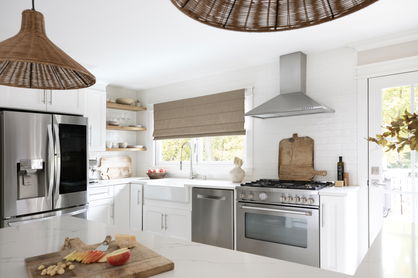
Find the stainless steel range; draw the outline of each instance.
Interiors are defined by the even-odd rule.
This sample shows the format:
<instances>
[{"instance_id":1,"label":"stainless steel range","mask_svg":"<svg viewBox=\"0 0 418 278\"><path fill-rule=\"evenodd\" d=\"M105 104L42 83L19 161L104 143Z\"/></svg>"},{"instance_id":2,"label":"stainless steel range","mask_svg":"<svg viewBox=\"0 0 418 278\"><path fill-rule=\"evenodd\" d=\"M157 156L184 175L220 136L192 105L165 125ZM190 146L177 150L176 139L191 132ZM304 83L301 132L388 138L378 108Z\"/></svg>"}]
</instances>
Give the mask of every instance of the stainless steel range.
<instances>
[{"instance_id":1,"label":"stainless steel range","mask_svg":"<svg viewBox=\"0 0 418 278\"><path fill-rule=\"evenodd\" d=\"M319 201L319 190L334 184L329 182L316 182L286 181L262 179L254 182L243 184L237 187L237 250L272 257L318 267L320 266Z\"/></svg>"}]
</instances>

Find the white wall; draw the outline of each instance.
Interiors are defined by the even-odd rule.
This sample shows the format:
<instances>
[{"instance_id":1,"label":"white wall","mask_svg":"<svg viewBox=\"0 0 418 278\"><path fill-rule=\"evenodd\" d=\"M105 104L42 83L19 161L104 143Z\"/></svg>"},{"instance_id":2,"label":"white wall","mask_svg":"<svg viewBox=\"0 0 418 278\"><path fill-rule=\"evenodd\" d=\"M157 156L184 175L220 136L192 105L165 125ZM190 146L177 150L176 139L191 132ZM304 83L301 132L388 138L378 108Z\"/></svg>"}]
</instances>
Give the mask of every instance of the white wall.
<instances>
[{"instance_id":1,"label":"white wall","mask_svg":"<svg viewBox=\"0 0 418 278\"><path fill-rule=\"evenodd\" d=\"M264 178L278 178L278 144L281 139L291 137L293 133L297 133L301 136L309 136L315 140L315 168L319 170L328 170L328 176L319 179L336 180L336 164L339 155L343 156L346 166L346 171L350 173L351 180L354 185L357 179L356 166L356 93L354 75L354 71L356 64L356 55L354 50L347 48L308 55L307 84L307 94L319 102L335 109L336 113L263 120L254 118L254 133L253 176L249 179ZM166 86L142 91L137 95L150 109L156 103L211 94L241 88L254 87L254 105L256 106L279 94L279 65L278 59L269 64L251 68L223 73L205 78L178 83ZM143 173L148 168L153 167L152 133L151 129L145 134L141 135L139 140L149 146L149 151L144 154L138 154L138 173ZM227 178L230 168L224 167L220 172L217 168L215 177L212 170L204 169L197 169L199 174L206 175L212 178ZM171 167L170 171L173 176L187 176L187 170L183 173L178 172L177 167ZM147 122L151 119L149 110ZM148 126L152 123L148 122Z\"/></svg>"}]
</instances>

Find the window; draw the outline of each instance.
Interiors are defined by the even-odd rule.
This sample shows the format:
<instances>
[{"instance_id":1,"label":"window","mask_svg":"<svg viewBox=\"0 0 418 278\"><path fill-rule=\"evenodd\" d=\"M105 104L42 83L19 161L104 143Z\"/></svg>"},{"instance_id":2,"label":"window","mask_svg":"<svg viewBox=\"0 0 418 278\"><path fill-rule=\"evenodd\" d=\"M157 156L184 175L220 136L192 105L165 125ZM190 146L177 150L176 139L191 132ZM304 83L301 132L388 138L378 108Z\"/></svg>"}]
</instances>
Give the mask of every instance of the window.
<instances>
[{"instance_id":1,"label":"window","mask_svg":"<svg viewBox=\"0 0 418 278\"><path fill-rule=\"evenodd\" d=\"M231 163L236 156L245 159L245 135L236 135L234 136L219 136L195 138L169 139L156 141L157 153L157 164L162 163L178 162L182 156L182 161L190 161L190 146L195 147L194 152L196 155L196 159L198 163L219 163L226 162ZM181 149L184 144L183 150Z\"/></svg>"}]
</instances>

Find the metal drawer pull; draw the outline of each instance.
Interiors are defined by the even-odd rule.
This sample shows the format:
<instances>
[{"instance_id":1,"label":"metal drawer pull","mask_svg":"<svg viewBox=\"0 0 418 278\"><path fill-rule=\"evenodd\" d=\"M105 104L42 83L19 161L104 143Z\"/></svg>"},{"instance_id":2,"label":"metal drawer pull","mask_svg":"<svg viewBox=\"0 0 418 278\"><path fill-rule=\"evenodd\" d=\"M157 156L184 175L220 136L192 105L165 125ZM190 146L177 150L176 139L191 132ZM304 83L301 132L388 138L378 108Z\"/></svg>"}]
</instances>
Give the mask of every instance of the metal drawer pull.
<instances>
[{"instance_id":1,"label":"metal drawer pull","mask_svg":"<svg viewBox=\"0 0 418 278\"><path fill-rule=\"evenodd\" d=\"M299 215L311 216L312 214L311 212L307 211L296 211L288 210L276 209L264 208L245 206L241 206L242 209L255 210L260 211L275 212L292 214Z\"/></svg>"},{"instance_id":2,"label":"metal drawer pull","mask_svg":"<svg viewBox=\"0 0 418 278\"><path fill-rule=\"evenodd\" d=\"M224 196L217 196L205 195L197 194L197 198L200 199L218 200L222 200L222 201L226 200L226 197Z\"/></svg>"}]
</instances>

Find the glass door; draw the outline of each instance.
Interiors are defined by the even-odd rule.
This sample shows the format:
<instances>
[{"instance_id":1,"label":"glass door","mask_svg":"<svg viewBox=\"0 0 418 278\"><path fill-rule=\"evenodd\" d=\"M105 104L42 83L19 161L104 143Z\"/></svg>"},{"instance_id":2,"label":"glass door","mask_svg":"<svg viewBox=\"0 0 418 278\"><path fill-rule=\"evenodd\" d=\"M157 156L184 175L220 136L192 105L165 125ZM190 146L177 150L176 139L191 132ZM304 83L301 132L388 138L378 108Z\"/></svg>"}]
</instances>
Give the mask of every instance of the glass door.
<instances>
[{"instance_id":1,"label":"glass door","mask_svg":"<svg viewBox=\"0 0 418 278\"><path fill-rule=\"evenodd\" d=\"M55 179L56 183L54 199L55 201L55 208L64 208L73 206L86 204L86 193L88 180L87 151L87 119L82 117L54 115L55 151L56 149L56 168Z\"/></svg>"},{"instance_id":2,"label":"glass door","mask_svg":"<svg viewBox=\"0 0 418 278\"><path fill-rule=\"evenodd\" d=\"M399 153L395 150L387 150L371 142L369 146L369 244L371 245L379 233L384 222L389 222L391 227L399 227L404 223L417 222L417 168L418 164L417 153L406 145ZM411 72L370 79L369 84L369 136L373 137L386 131L385 126L398 119L407 111L413 113L418 113L418 72ZM413 139L406 133L401 135L409 140Z\"/></svg>"}]
</instances>

